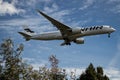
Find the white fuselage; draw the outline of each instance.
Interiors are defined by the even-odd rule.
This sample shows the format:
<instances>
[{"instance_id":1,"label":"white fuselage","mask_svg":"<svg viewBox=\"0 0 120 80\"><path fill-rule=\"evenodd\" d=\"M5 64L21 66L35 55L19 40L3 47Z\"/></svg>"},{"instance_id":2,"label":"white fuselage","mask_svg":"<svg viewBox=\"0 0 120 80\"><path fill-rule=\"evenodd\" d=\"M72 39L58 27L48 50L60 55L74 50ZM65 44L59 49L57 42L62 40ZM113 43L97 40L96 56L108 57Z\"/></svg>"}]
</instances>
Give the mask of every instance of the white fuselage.
<instances>
[{"instance_id":1,"label":"white fuselage","mask_svg":"<svg viewBox=\"0 0 120 80\"><path fill-rule=\"evenodd\" d=\"M69 35L69 39L73 40L80 37L87 36L95 35L102 34L109 34L115 31L115 29L109 26L94 26L92 27L78 28L73 28L72 31L73 34L70 36ZM31 39L40 40L62 40L63 38L63 37L60 31L51 31L53 32L48 32L40 34L32 35Z\"/></svg>"}]
</instances>

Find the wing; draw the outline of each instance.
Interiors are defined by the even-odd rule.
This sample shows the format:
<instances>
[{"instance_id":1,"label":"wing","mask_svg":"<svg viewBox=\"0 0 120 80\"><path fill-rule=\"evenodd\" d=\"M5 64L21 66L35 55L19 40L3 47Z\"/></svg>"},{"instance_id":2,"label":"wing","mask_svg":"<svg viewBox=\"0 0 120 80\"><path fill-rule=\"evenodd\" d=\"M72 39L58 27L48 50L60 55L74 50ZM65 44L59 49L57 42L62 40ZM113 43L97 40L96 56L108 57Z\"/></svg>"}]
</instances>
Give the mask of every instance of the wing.
<instances>
[{"instance_id":1,"label":"wing","mask_svg":"<svg viewBox=\"0 0 120 80\"><path fill-rule=\"evenodd\" d=\"M66 25L58 21L47 15L39 10L38 11L39 13L47 19L58 29L59 29L63 37L64 38L68 38L66 37L72 35L72 29Z\"/></svg>"}]
</instances>

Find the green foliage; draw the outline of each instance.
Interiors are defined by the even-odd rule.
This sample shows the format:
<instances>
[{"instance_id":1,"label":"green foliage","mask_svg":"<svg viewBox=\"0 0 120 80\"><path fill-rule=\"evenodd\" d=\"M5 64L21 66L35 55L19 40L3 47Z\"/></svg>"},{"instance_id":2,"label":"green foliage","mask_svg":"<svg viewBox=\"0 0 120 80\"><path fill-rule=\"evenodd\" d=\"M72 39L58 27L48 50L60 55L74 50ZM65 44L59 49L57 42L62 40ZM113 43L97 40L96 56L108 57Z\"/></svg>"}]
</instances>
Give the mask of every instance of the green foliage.
<instances>
[{"instance_id":1,"label":"green foliage","mask_svg":"<svg viewBox=\"0 0 120 80\"><path fill-rule=\"evenodd\" d=\"M59 70L58 66L58 62L59 62L57 58L53 55L52 54L49 58L50 63L51 61L51 67L49 70L45 65L44 67L40 67L39 70L34 70L32 66L27 64L23 62L22 57L20 56L23 50L23 44L20 44L18 47L14 46L14 44L12 40L10 39L6 39L3 41L4 42L0 44L0 80L64 80L62 79L66 76Z\"/></svg>"},{"instance_id":2,"label":"green foliage","mask_svg":"<svg viewBox=\"0 0 120 80\"><path fill-rule=\"evenodd\" d=\"M14 79L19 80L19 75L21 70L20 67L21 58L18 56L20 55L22 50L23 50L23 46L21 43L18 48L15 48L18 50L14 50L14 46L12 40L11 39L7 39L5 40L4 41L0 46L0 55L1 59L0 60L1 64L0 62L1 69L1 73L0 74L1 74L3 79L8 80Z\"/></svg>"},{"instance_id":3,"label":"green foliage","mask_svg":"<svg viewBox=\"0 0 120 80\"><path fill-rule=\"evenodd\" d=\"M104 75L102 67L97 67L96 70L91 62L90 64L86 70L84 70L86 71L82 73L78 80L109 80L109 78L105 75Z\"/></svg>"},{"instance_id":4,"label":"green foliage","mask_svg":"<svg viewBox=\"0 0 120 80\"><path fill-rule=\"evenodd\" d=\"M23 44L19 44L18 47L14 46L14 44L12 40L10 39L5 39L0 45L0 80L69 80L65 77L67 76L66 74L66 70L64 69L62 69L58 67L59 61L56 57L55 55L51 55L49 58L50 64L51 64L51 68L47 68L46 66L40 67L39 66L39 70L34 70L33 66L29 65L23 61L22 56L21 58L21 54L24 48ZM77 80L109 80L109 78L105 75L104 74L102 67L97 67L96 70L91 62L90 64L86 70L81 75ZM71 80L76 80L76 75L74 75L74 72L71 72L71 77L70 75Z\"/></svg>"},{"instance_id":5,"label":"green foliage","mask_svg":"<svg viewBox=\"0 0 120 80\"><path fill-rule=\"evenodd\" d=\"M59 61L56 57L55 55L51 55L49 58L50 64L51 62L51 67L49 77L50 75L50 80L64 80L66 76L64 73L64 69L62 72L58 67L58 65Z\"/></svg>"}]
</instances>

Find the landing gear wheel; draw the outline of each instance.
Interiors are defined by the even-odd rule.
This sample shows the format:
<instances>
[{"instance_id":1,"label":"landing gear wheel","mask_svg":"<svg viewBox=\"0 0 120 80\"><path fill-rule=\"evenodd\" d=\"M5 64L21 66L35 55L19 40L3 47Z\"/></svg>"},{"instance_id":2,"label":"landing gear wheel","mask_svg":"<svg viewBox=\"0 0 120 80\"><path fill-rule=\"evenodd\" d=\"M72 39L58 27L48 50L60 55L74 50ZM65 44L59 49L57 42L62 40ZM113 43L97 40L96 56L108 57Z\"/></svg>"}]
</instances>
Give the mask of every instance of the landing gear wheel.
<instances>
[{"instance_id":1,"label":"landing gear wheel","mask_svg":"<svg viewBox=\"0 0 120 80\"><path fill-rule=\"evenodd\" d=\"M108 33L108 38L110 38L110 33Z\"/></svg>"},{"instance_id":2,"label":"landing gear wheel","mask_svg":"<svg viewBox=\"0 0 120 80\"><path fill-rule=\"evenodd\" d=\"M66 45L71 45L70 41L69 43L66 43Z\"/></svg>"},{"instance_id":3,"label":"landing gear wheel","mask_svg":"<svg viewBox=\"0 0 120 80\"><path fill-rule=\"evenodd\" d=\"M68 43L68 45L71 45L71 43Z\"/></svg>"}]
</instances>

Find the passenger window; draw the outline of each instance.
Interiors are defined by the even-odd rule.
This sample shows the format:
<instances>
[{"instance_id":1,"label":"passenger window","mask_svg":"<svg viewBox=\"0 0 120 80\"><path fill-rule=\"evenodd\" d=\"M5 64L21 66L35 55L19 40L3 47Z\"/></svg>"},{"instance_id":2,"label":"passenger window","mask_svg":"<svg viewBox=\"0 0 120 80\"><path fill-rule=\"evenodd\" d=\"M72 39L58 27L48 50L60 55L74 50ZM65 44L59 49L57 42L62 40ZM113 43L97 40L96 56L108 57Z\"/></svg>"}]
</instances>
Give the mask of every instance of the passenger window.
<instances>
[{"instance_id":1,"label":"passenger window","mask_svg":"<svg viewBox=\"0 0 120 80\"><path fill-rule=\"evenodd\" d=\"M92 30L92 27L90 27L90 30Z\"/></svg>"},{"instance_id":2,"label":"passenger window","mask_svg":"<svg viewBox=\"0 0 120 80\"><path fill-rule=\"evenodd\" d=\"M93 27L93 31L95 28L97 27Z\"/></svg>"},{"instance_id":3,"label":"passenger window","mask_svg":"<svg viewBox=\"0 0 120 80\"><path fill-rule=\"evenodd\" d=\"M104 27L102 26L99 28L102 29Z\"/></svg>"},{"instance_id":4,"label":"passenger window","mask_svg":"<svg viewBox=\"0 0 120 80\"><path fill-rule=\"evenodd\" d=\"M86 32L88 28L86 28L85 30Z\"/></svg>"},{"instance_id":5,"label":"passenger window","mask_svg":"<svg viewBox=\"0 0 120 80\"><path fill-rule=\"evenodd\" d=\"M84 31L83 27L82 29L81 27L81 31Z\"/></svg>"},{"instance_id":6,"label":"passenger window","mask_svg":"<svg viewBox=\"0 0 120 80\"><path fill-rule=\"evenodd\" d=\"M96 31L98 28L100 27L96 27Z\"/></svg>"}]
</instances>

